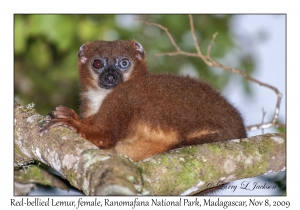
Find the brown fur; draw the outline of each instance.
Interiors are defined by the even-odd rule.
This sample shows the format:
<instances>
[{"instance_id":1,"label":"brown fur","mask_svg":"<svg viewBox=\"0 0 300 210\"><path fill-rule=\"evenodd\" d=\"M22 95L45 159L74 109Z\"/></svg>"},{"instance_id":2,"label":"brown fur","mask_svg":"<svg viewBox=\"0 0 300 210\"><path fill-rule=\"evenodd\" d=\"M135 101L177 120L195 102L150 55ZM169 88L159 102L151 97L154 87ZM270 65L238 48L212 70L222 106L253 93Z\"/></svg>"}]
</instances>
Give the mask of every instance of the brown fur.
<instances>
[{"instance_id":1,"label":"brown fur","mask_svg":"<svg viewBox=\"0 0 300 210\"><path fill-rule=\"evenodd\" d=\"M239 113L230 103L208 84L200 80L185 76L161 75L148 74L143 50L135 40L123 41L107 42L99 41L88 43L80 48L78 65L81 87L81 115L84 119L80 119L74 111L60 105L51 115L53 119L42 129L42 133L56 126L66 126L74 130L93 143L101 148L107 149L112 152L124 154L136 161L142 160L156 154L187 145L198 144L247 137L242 118ZM109 90L99 87L98 74L91 68L91 63L95 57L106 56L108 63L113 63L116 57L124 56L130 59L131 65L129 69L123 73L123 82ZM97 100L97 96L104 99Z\"/></svg>"}]
</instances>

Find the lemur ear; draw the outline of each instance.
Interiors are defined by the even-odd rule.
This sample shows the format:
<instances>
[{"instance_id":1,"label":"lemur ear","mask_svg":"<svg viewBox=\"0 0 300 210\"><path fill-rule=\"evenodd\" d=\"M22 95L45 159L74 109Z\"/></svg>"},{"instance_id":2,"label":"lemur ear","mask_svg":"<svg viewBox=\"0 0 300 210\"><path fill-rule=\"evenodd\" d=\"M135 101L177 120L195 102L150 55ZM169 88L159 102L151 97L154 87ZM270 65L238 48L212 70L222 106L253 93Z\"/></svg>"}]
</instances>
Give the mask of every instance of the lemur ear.
<instances>
[{"instance_id":1,"label":"lemur ear","mask_svg":"<svg viewBox=\"0 0 300 210\"><path fill-rule=\"evenodd\" d=\"M137 52L138 53L136 57L140 60L143 59L144 59L145 55L144 49L143 48L141 44L135 40L131 40L133 41L133 44Z\"/></svg>"},{"instance_id":2,"label":"lemur ear","mask_svg":"<svg viewBox=\"0 0 300 210\"><path fill-rule=\"evenodd\" d=\"M86 49L86 43L82 45L81 46L78 52L78 59L80 59L80 62L84 64L87 60L87 59L84 54L84 50Z\"/></svg>"}]
</instances>

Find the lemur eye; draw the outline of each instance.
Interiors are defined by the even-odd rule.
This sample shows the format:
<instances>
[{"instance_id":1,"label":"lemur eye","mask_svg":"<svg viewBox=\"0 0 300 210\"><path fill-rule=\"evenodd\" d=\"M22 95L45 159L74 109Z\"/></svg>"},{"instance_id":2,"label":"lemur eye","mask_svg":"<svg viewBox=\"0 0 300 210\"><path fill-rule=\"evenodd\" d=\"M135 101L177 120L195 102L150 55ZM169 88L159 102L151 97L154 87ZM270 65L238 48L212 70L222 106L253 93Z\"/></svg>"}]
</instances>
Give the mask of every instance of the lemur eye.
<instances>
[{"instance_id":1,"label":"lemur eye","mask_svg":"<svg viewBox=\"0 0 300 210\"><path fill-rule=\"evenodd\" d=\"M126 59L122 59L119 63L120 67L122 68L126 68L130 65L130 61L129 60L125 58Z\"/></svg>"},{"instance_id":2,"label":"lemur eye","mask_svg":"<svg viewBox=\"0 0 300 210\"><path fill-rule=\"evenodd\" d=\"M100 69L104 67L104 65L103 61L102 61L99 59L95 59L93 63L93 67L96 69Z\"/></svg>"}]
</instances>

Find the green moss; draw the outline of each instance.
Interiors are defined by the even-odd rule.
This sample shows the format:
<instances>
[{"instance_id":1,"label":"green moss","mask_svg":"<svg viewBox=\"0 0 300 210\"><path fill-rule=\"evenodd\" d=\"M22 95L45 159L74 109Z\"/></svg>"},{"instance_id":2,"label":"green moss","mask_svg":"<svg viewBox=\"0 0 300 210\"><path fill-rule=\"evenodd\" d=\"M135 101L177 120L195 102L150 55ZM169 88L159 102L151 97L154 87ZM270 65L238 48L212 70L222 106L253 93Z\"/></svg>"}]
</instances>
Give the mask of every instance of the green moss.
<instances>
[{"instance_id":1,"label":"green moss","mask_svg":"<svg viewBox=\"0 0 300 210\"><path fill-rule=\"evenodd\" d=\"M25 112L29 114L29 113L36 114L36 110L34 108L35 104L33 102L29 104L25 107L26 106L19 106L18 108L21 112L25 113Z\"/></svg>"},{"instance_id":2,"label":"green moss","mask_svg":"<svg viewBox=\"0 0 300 210\"><path fill-rule=\"evenodd\" d=\"M14 148L14 152L15 156L17 156L21 154L22 154L22 152L19 147L20 146L16 146L15 144Z\"/></svg>"},{"instance_id":3,"label":"green moss","mask_svg":"<svg viewBox=\"0 0 300 210\"><path fill-rule=\"evenodd\" d=\"M245 147L243 151L245 151L245 156L253 156L252 160L253 162L252 164L247 166L243 165L244 168L245 169L238 174L236 174L240 177L251 177L255 174L262 174L266 172L269 165L269 161L270 153L272 154L275 147L274 142L268 139L263 139L259 142L261 147L257 148L256 145L252 142L254 141L242 141L241 144ZM255 157L259 156L259 158ZM257 151L257 153L254 152Z\"/></svg>"},{"instance_id":4,"label":"green moss","mask_svg":"<svg viewBox=\"0 0 300 210\"><path fill-rule=\"evenodd\" d=\"M274 147L274 142L270 140L265 139L264 141L263 139L263 145L262 143L258 150L260 154L264 154L269 153L269 152L274 150L275 146Z\"/></svg>"},{"instance_id":5,"label":"green moss","mask_svg":"<svg viewBox=\"0 0 300 210\"><path fill-rule=\"evenodd\" d=\"M186 154L184 155L188 154L192 155L197 153L197 147L195 146L186 146L188 147L179 148L181 149L177 151L179 151L178 154Z\"/></svg>"},{"instance_id":6,"label":"green moss","mask_svg":"<svg viewBox=\"0 0 300 210\"><path fill-rule=\"evenodd\" d=\"M252 177L257 174L261 174L265 173L267 168L269 164L268 165L268 160L263 160L256 163L254 163L250 166L243 169L245 170L240 171L240 173L237 173L237 176L240 177Z\"/></svg>"},{"instance_id":7,"label":"green moss","mask_svg":"<svg viewBox=\"0 0 300 210\"><path fill-rule=\"evenodd\" d=\"M142 166L143 174L147 176L155 176L159 177L159 181L148 183L152 186L146 186L146 188L151 189L152 193L156 195L174 195L182 193L186 186L193 186L197 184L200 180L204 179L203 175L198 172L207 165L203 162L195 159L195 157L197 150L192 148L188 148L183 151L180 150L176 155L172 156L163 155L160 159L162 164L160 164L153 162L144 162ZM212 167L208 167L208 173L204 176L210 176L215 171Z\"/></svg>"},{"instance_id":8,"label":"green moss","mask_svg":"<svg viewBox=\"0 0 300 210\"><path fill-rule=\"evenodd\" d=\"M29 180L34 180L39 182L40 184L41 182L46 185L49 184L51 184L46 180L48 179L44 179L41 169L39 167L31 165L27 165L29 166L23 166L23 169L19 169L25 171L22 173L15 173L15 179L20 181L29 182Z\"/></svg>"},{"instance_id":9,"label":"green moss","mask_svg":"<svg viewBox=\"0 0 300 210\"><path fill-rule=\"evenodd\" d=\"M223 155L224 153L224 148L220 146L221 145L214 143L210 143L212 144L206 144L207 148L212 152L217 155Z\"/></svg>"},{"instance_id":10,"label":"green moss","mask_svg":"<svg viewBox=\"0 0 300 210\"><path fill-rule=\"evenodd\" d=\"M163 165L167 165L168 164L168 160L167 156L163 156L161 160Z\"/></svg>"}]
</instances>

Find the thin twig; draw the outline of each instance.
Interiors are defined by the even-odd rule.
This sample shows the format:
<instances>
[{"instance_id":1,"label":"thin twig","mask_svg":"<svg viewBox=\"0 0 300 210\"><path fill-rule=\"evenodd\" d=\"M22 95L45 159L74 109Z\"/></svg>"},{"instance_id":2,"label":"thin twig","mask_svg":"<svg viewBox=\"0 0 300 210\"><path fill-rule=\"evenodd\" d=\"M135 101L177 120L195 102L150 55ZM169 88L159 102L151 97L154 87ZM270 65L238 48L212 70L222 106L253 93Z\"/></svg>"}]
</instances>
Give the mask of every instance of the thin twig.
<instances>
[{"instance_id":1,"label":"thin twig","mask_svg":"<svg viewBox=\"0 0 300 210\"><path fill-rule=\"evenodd\" d=\"M136 19L147 24L148 25L152 25L157 27L163 30L168 36L172 44L175 48L176 50L175 52L161 53L155 54L154 57L165 56L173 56L182 55L192 57L198 57L202 59L206 64L210 66L212 65L205 57L201 52L199 45L196 45L196 47L197 53L193 53L182 51L178 45L176 43L173 37L166 27L163 26L159 24L143 20L139 19ZM191 33L194 38L195 43L198 43L195 33Z\"/></svg>"},{"instance_id":2,"label":"thin twig","mask_svg":"<svg viewBox=\"0 0 300 210\"><path fill-rule=\"evenodd\" d=\"M156 23L145 21L146 20L136 19L139 20L149 25L153 25L163 30L168 35L171 42L175 48L176 48L177 52L181 52L180 48L178 46L174 40L172 36L166 27L164 27L161 25Z\"/></svg>"},{"instance_id":3,"label":"thin twig","mask_svg":"<svg viewBox=\"0 0 300 210\"><path fill-rule=\"evenodd\" d=\"M176 52L162 53L158 53L154 55L154 57L165 56L165 55L170 56L183 55L191 57L199 57L199 56L198 54L186 52L180 51L181 52Z\"/></svg>"},{"instance_id":4,"label":"thin twig","mask_svg":"<svg viewBox=\"0 0 300 210\"><path fill-rule=\"evenodd\" d=\"M194 28L193 20L192 15L189 15L190 23L191 32L193 37L195 46L198 54L199 54L199 56L203 57L198 41Z\"/></svg>"},{"instance_id":5,"label":"thin twig","mask_svg":"<svg viewBox=\"0 0 300 210\"><path fill-rule=\"evenodd\" d=\"M215 41L215 39L218 33L217 32L213 34L211 41L207 49L207 55L202 54L194 28L193 20L192 15L189 15L191 32L194 40L195 46L197 53L191 53L182 51L176 43L173 37L170 33L167 28L159 24L143 20L139 20L149 25L155 26L163 30L168 36L173 46L175 47L176 51L172 52L156 54L155 57L162 56L172 56L183 55L193 57L198 57L204 61L208 66L220 68L232 72L232 73L239 74L249 81L253 82L270 89L274 91L277 96L277 100L273 117L270 123L262 123L254 125L248 126L246 127L247 131L252 131L260 129L264 129L272 127L285 127L285 124L279 124L276 122L279 114L279 110L281 102L282 95L277 88L266 83L260 81L251 77L247 74L241 70L229 67L222 64L212 58L210 54L211 53L211 49Z\"/></svg>"},{"instance_id":6,"label":"thin twig","mask_svg":"<svg viewBox=\"0 0 300 210\"><path fill-rule=\"evenodd\" d=\"M215 32L212 37L210 44L208 45L207 52L207 57L211 58L210 57L210 55L211 49L214 43L215 39L218 34L218 32Z\"/></svg>"},{"instance_id":7,"label":"thin twig","mask_svg":"<svg viewBox=\"0 0 300 210\"><path fill-rule=\"evenodd\" d=\"M260 81L249 76L249 75L242 71L241 70L225 66L226 65L221 64L210 57L209 56L209 60L212 62L213 66L214 67L218 67L231 72L234 73L242 75L245 78L249 81L259 84L261 86L267 87L268 88L274 91L277 95L277 100L274 114L271 122L269 123L264 124L260 124L248 126L245 128L249 131L253 131L258 129L267 128L271 127L275 125L279 114L279 110L281 102L282 95L277 88L266 83L264 83Z\"/></svg>"},{"instance_id":8,"label":"thin twig","mask_svg":"<svg viewBox=\"0 0 300 210\"><path fill-rule=\"evenodd\" d=\"M264 124L264 119L266 114L266 110L265 112L264 108L262 108L262 120L261 124ZM264 133L264 129L262 129L262 136Z\"/></svg>"}]
</instances>

